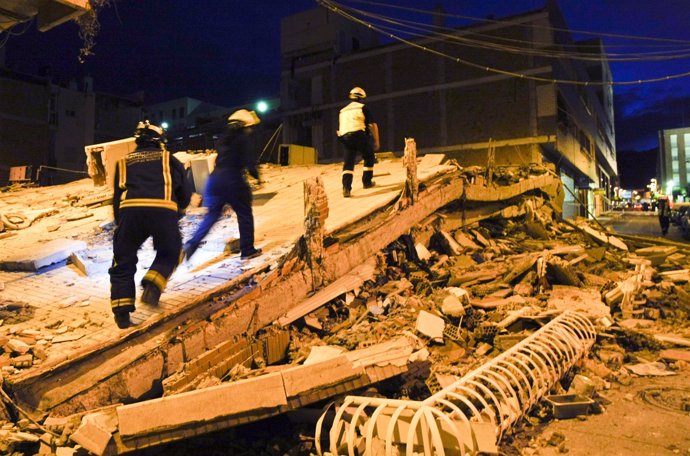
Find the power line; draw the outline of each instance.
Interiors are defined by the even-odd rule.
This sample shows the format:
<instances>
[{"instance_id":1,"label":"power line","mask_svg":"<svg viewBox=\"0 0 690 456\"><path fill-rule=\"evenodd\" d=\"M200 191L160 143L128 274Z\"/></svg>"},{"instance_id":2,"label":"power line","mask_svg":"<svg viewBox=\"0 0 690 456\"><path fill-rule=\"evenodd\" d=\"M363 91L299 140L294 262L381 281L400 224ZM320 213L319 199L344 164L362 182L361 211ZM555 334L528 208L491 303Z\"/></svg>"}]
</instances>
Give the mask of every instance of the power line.
<instances>
[{"instance_id":1,"label":"power line","mask_svg":"<svg viewBox=\"0 0 690 456\"><path fill-rule=\"evenodd\" d=\"M655 61L690 58L690 48L679 50L629 54L615 54L607 53L605 57L599 57L589 52L577 52L549 50L547 46L553 46L553 43L544 43L522 40L516 40L470 32L466 35L481 36L492 39L516 42L532 45L528 47L507 46L498 42L476 40L455 34L434 32L440 28L412 21L398 20L374 14L361 10L352 10L360 14L380 21L397 25L407 26L410 30L421 30L424 34L416 33L403 29L378 25L381 30L388 32L393 31L405 33L417 38L436 36L463 46L482 49L488 49L517 54L526 54L549 58L569 58L578 60L593 61ZM457 29L445 28L439 29L457 33ZM545 46L541 49L535 48L534 44ZM675 53L680 51L684 53Z\"/></svg>"},{"instance_id":2,"label":"power line","mask_svg":"<svg viewBox=\"0 0 690 456\"><path fill-rule=\"evenodd\" d=\"M329 0L316 0L319 4L333 12L347 19L360 24L368 28L384 35L392 39L424 51L466 66L482 70L487 72L509 76L523 79L549 83L556 83L585 86L611 86L615 85L622 86L665 81L682 78L690 76L690 72L667 75L662 77L625 81L586 81L562 79L539 77L502 69L486 65L478 64L414 42L410 40L386 31L377 25L365 21L354 16L343 9L337 4Z\"/></svg>"},{"instance_id":3,"label":"power line","mask_svg":"<svg viewBox=\"0 0 690 456\"><path fill-rule=\"evenodd\" d=\"M531 24L527 25L520 21L482 18L472 16L444 13L445 16L488 23L492 23L533 28L539 28L554 31L560 31L570 33L575 33L599 37L622 38L633 40L641 40L674 43L680 43L690 45L690 40L632 35L600 32L596 32L585 30L562 28L536 24ZM352 3L361 3L373 6L379 6L411 12L434 15L435 11L421 9L368 0L347 0Z\"/></svg>"}]
</instances>

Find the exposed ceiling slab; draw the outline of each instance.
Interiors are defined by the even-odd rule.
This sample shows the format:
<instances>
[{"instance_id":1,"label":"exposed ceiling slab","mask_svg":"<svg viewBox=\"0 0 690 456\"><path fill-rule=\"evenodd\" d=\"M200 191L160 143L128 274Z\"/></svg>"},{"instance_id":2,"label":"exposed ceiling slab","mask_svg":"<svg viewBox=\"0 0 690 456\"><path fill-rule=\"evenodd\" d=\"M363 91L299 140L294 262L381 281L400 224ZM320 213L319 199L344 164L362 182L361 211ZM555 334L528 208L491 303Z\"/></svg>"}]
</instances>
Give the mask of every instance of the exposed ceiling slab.
<instances>
[{"instance_id":1,"label":"exposed ceiling slab","mask_svg":"<svg viewBox=\"0 0 690 456\"><path fill-rule=\"evenodd\" d=\"M5 31L10 29L18 24L31 20L33 18L37 18L37 28L41 31L47 31L54 27L83 14L90 8L88 0L0 0L0 31Z\"/></svg>"}]
</instances>

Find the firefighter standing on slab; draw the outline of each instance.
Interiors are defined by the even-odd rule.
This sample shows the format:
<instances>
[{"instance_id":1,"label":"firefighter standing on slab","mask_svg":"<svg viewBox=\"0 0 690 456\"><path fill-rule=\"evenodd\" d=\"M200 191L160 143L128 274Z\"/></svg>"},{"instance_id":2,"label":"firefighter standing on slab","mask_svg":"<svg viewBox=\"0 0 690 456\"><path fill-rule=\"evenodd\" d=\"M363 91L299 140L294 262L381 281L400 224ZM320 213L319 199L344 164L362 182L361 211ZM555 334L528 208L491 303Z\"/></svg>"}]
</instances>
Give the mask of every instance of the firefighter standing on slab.
<instances>
[{"instance_id":1,"label":"firefighter standing on slab","mask_svg":"<svg viewBox=\"0 0 690 456\"><path fill-rule=\"evenodd\" d=\"M362 156L364 163L362 178L363 188L369 188L374 187L373 172L375 161L374 152L379 149L379 140L378 127L373 118L369 109L364 103L367 94L361 87L354 87L349 94L350 103L340 110L339 117L338 139L344 144L346 150L344 160L342 175L343 197L350 197L352 188L355 162L358 152Z\"/></svg>"},{"instance_id":2,"label":"firefighter standing on slab","mask_svg":"<svg viewBox=\"0 0 690 456\"><path fill-rule=\"evenodd\" d=\"M137 251L150 236L157 255L141 282L144 288L141 301L150 305L157 305L169 278L180 261L181 253L181 238L178 221L189 203L192 192L182 164L163 146L163 129L146 121L138 123L135 133L136 149L117 162L115 167L113 206L116 227L113 240L113 264L109 270L111 285L111 304L117 326L123 328L130 326L130 313L135 310L136 287L134 278L138 260Z\"/></svg>"}]
</instances>

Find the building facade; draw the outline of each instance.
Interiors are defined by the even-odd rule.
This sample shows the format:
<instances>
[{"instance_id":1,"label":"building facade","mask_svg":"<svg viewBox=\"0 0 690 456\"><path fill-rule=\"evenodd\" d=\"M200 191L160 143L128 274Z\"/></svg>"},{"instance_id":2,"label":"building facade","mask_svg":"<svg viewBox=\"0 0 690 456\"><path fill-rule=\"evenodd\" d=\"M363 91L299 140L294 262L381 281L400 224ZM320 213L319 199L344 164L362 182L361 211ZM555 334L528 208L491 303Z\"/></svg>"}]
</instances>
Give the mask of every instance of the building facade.
<instances>
[{"instance_id":1,"label":"building facade","mask_svg":"<svg viewBox=\"0 0 690 456\"><path fill-rule=\"evenodd\" d=\"M39 179L42 184L61 183L86 176L84 147L95 142L130 136L141 115L141 104L119 97L94 92L91 80L87 78L80 84L74 81L63 84L54 82L53 77L27 75L0 67L0 127L0 185L6 185L10 168L16 166L30 166L32 171L31 179Z\"/></svg>"},{"instance_id":2,"label":"building facade","mask_svg":"<svg viewBox=\"0 0 690 456\"><path fill-rule=\"evenodd\" d=\"M283 141L317 148L320 161L335 161L341 159L343 151L337 140L338 113L352 87L360 86L368 93L367 103L380 127L381 150L402 154L405 138L415 138L419 153L444 153L455 158L463 165L487 165L489 150L494 150L496 165L522 166L550 162L556 165L566 187L565 216L584 215L595 210L595 194L605 203L617 181L613 108L611 73L600 42L573 43L556 3L550 2L541 10L414 40L415 47L407 43L377 45L370 29L353 23L325 9L314 9L284 19L281 25L282 44L281 103L284 114ZM568 59L550 59L538 53L513 53L492 49L457 45L464 39L479 36L488 43L524 42L532 49L547 54L577 46L599 57L593 62ZM521 78L462 64L438 54L461 55L463 60L540 79ZM437 53L422 51L420 47L434 49Z\"/></svg>"},{"instance_id":3,"label":"building facade","mask_svg":"<svg viewBox=\"0 0 690 456\"><path fill-rule=\"evenodd\" d=\"M208 120L216 119L224 115L227 116L229 112L229 108L219 106L189 97L183 97L145 106L145 114L150 121L159 125L166 124L169 131L182 131L186 129L194 128Z\"/></svg>"},{"instance_id":4,"label":"building facade","mask_svg":"<svg viewBox=\"0 0 690 456\"><path fill-rule=\"evenodd\" d=\"M688 186L690 175L690 127L661 130L659 134L658 175L660 185L664 191L668 194L674 193L676 196L680 194L688 195L690 190Z\"/></svg>"}]
</instances>

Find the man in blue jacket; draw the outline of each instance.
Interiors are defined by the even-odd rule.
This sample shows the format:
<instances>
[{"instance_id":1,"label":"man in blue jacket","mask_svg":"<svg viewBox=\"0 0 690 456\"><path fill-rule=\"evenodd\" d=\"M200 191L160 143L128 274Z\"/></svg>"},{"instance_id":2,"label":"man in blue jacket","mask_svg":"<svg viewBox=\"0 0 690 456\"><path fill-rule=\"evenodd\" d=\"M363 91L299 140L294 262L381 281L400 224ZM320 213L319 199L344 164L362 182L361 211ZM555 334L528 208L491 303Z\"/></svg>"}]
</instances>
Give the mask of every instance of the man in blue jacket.
<instances>
[{"instance_id":1,"label":"man in blue jacket","mask_svg":"<svg viewBox=\"0 0 690 456\"><path fill-rule=\"evenodd\" d=\"M113 264L109 270L111 285L111 305L118 327L123 328L130 326L130 313L135 310L136 287L134 278L138 261L137 252L147 238L152 237L156 257L142 280L144 289L141 299L146 304L157 305L169 278L180 261L181 251L181 238L178 221L191 200L191 185L185 176L184 167L163 145L163 129L146 120L138 123L135 133L136 149L117 162L115 169L113 207L116 226L113 241Z\"/></svg>"},{"instance_id":2,"label":"man in blue jacket","mask_svg":"<svg viewBox=\"0 0 690 456\"><path fill-rule=\"evenodd\" d=\"M241 109L229 115L226 134L222 145L219 149L214 169L207 181L202 202L208 211L195 233L184 245L185 256L188 260L198 248L204 238L221 216L225 204L229 204L237 216L239 228L241 259L249 259L261 255L261 249L254 248L254 222L252 208L252 193L251 188L245 177L245 171L255 179L260 180L251 140L253 127L261 122L255 112Z\"/></svg>"}]
</instances>

